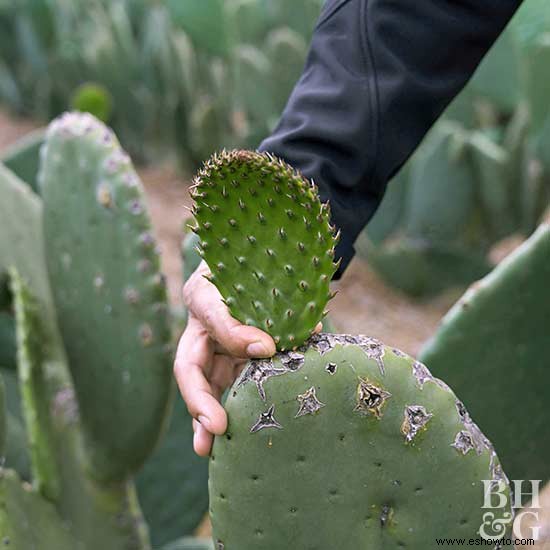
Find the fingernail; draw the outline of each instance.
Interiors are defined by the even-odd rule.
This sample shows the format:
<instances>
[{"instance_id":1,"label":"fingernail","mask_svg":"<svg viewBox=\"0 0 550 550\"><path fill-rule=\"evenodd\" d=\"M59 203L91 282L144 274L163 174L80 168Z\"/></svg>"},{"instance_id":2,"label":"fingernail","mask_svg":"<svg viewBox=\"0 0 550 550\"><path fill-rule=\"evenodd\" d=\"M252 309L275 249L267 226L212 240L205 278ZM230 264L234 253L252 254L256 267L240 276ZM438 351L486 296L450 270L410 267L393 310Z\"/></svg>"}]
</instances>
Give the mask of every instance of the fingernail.
<instances>
[{"instance_id":1,"label":"fingernail","mask_svg":"<svg viewBox=\"0 0 550 550\"><path fill-rule=\"evenodd\" d=\"M209 428L210 423L210 419L207 417L203 415L199 415L197 418L198 422L204 427L208 430Z\"/></svg>"},{"instance_id":2,"label":"fingernail","mask_svg":"<svg viewBox=\"0 0 550 550\"><path fill-rule=\"evenodd\" d=\"M248 345L246 349L247 355L251 357L263 357L269 355L269 352L265 345L261 342L255 342Z\"/></svg>"}]
</instances>

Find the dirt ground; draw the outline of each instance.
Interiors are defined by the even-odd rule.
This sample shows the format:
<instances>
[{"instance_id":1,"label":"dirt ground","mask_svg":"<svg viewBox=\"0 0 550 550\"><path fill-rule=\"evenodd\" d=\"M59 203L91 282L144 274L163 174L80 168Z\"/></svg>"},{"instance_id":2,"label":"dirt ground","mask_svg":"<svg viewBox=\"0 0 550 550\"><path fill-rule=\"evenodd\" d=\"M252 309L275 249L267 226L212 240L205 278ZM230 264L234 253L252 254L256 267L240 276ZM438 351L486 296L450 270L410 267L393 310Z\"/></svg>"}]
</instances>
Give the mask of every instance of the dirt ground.
<instances>
[{"instance_id":1,"label":"dirt ground","mask_svg":"<svg viewBox=\"0 0 550 550\"><path fill-rule=\"evenodd\" d=\"M421 301L410 299L406 296L389 288L361 259L354 259L341 281L335 284L338 294L329 305L331 319L338 331L373 336L392 346L397 347L413 355L417 354L423 344L434 332L441 318L461 293L451 291L433 299ZM184 178L170 164L139 169L139 173L145 185L147 200L156 234L161 247L163 270L167 277L170 300L175 304L181 303L181 269L180 246L183 223L190 216L187 208L192 204L188 192L188 178ZM31 121L15 118L0 109L0 152L23 135L37 126ZM541 497L543 512L541 536L550 537L550 483ZM494 253L500 259L520 243L516 240L505 244ZM207 519L198 531L202 535L209 535L209 527ZM550 550L550 541L537 546L537 550Z\"/></svg>"}]
</instances>

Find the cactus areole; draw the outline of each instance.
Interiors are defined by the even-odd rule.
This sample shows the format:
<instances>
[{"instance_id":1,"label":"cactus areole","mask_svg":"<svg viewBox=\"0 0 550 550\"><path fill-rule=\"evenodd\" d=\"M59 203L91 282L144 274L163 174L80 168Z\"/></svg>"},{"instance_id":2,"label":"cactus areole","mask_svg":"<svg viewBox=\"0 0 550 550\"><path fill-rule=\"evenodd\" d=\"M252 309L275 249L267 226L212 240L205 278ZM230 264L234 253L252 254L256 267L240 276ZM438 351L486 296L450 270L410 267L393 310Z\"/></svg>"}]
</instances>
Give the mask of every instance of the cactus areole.
<instances>
[{"instance_id":1,"label":"cactus areole","mask_svg":"<svg viewBox=\"0 0 550 550\"><path fill-rule=\"evenodd\" d=\"M434 378L425 366L404 353L367 336L312 334L329 298L329 282L334 270L334 236L327 205L322 205L314 187L284 163L267 154L239 151L219 153L204 165L193 189L200 252L210 266L212 282L217 286L232 314L243 322L261 328L273 336L280 351L273 358L250 360L233 386L225 405L229 419L227 433L215 439L210 461L210 509L216 550L359 549L434 548L436 537L476 537L483 522L484 481L509 496L508 484L494 449L446 383ZM495 539L507 534L513 517L507 499L504 506L491 510L501 531L493 534Z\"/></svg>"}]
</instances>

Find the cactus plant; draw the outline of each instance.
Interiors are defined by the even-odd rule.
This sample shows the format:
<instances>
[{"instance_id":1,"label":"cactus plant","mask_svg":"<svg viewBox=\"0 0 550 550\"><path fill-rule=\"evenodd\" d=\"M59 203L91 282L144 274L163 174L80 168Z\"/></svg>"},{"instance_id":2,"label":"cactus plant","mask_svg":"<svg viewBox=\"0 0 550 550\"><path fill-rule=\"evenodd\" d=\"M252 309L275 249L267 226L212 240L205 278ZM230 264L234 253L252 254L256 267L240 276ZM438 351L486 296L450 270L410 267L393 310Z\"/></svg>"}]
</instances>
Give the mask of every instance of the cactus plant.
<instances>
[{"instance_id":1,"label":"cactus plant","mask_svg":"<svg viewBox=\"0 0 550 550\"><path fill-rule=\"evenodd\" d=\"M302 72L304 66L307 53L307 43L301 35L287 27L273 30L268 36L265 43L265 49L270 60L273 74L280 75L274 83L274 106L278 114L282 112L292 91Z\"/></svg>"},{"instance_id":2,"label":"cactus plant","mask_svg":"<svg viewBox=\"0 0 550 550\"><path fill-rule=\"evenodd\" d=\"M0 460L4 461L5 455L5 447L7 436L7 415L5 403L5 389L3 380L0 374Z\"/></svg>"},{"instance_id":3,"label":"cactus plant","mask_svg":"<svg viewBox=\"0 0 550 550\"><path fill-rule=\"evenodd\" d=\"M13 317L9 312L0 310L0 364L5 368L14 368L16 360L15 355L15 325Z\"/></svg>"},{"instance_id":4,"label":"cactus plant","mask_svg":"<svg viewBox=\"0 0 550 550\"><path fill-rule=\"evenodd\" d=\"M0 207L4 231L0 234L1 308L15 311L18 358L17 372L2 368L2 378L6 381L7 419L7 459L0 467L0 477L15 478L8 468L15 467L19 475L33 484L32 498L19 496L29 491L16 480L2 493L9 502L0 512L0 522L16 548L34 548L37 541L19 531L23 521L34 521L34 514L43 514L54 534L58 524L78 542L69 547L84 550L100 546L110 550L146 550L151 547L132 478L148 456L162 433L174 390L171 381L171 335L162 282L140 184L110 130L90 115L73 113L53 122L46 138L40 177L44 194L43 200L7 170L0 166L0 188L4 199ZM179 422L188 421L179 409L175 432L169 435L170 464L182 488L176 502L185 507L190 498L205 502L205 463L175 453L175 449L191 449L191 433L178 430ZM130 330L115 342L109 334L104 344L91 350L94 340L85 335L110 313L117 316L120 331ZM191 531L204 508L196 506L178 524L174 537ZM72 208L81 215L82 233L74 230L75 219L57 201L74 189ZM144 475L154 480L168 463L157 456ZM86 263L81 247L91 231L97 247ZM59 254L60 265L49 261L50 275L46 268L44 245L50 253ZM76 295L64 292L69 288L82 289L80 296L91 300L80 308ZM149 509L155 501L147 487L139 492ZM63 548L61 534L57 546L44 537L43 550ZM80 267L66 274L68 253ZM79 346L69 343L78 325L81 329ZM11 265L11 292L7 291L5 272ZM95 394L98 403L83 408L83 401ZM153 517L154 539L163 538ZM167 482L154 487L160 495L165 494ZM87 396L80 400L78 388L86 387ZM74 238L61 237L68 230Z\"/></svg>"},{"instance_id":5,"label":"cactus plant","mask_svg":"<svg viewBox=\"0 0 550 550\"><path fill-rule=\"evenodd\" d=\"M548 309L546 279L550 274L550 226L542 225L523 245L510 255L484 279L473 285L447 314L437 332L421 353L421 358L437 375L445 377L459 393L499 450L503 466L515 479L548 479L548 438L544 436L548 426L547 388L548 372L544 359L549 352L546 332Z\"/></svg>"},{"instance_id":6,"label":"cactus plant","mask_svg":"<svg viewBox=\"0 0 550 550\"><path fill-rule=\"evenodd\" d=\"M162 550L215 550L210 540L190 537L185 537L185 538L174 541L163 547Z\"/></svg>"},{"instance_id":7,"label":"cactus plant","mask_svg":"<svg viewBox=\"0 0 550 550\"><path fill-rule=\"evenodd\" d=\"M201 252L212 270L211 281L217 286L233 315L272 334L281 351L272 359L250 360L229 392L225 405L229 419L227 433L215 438L210 461L210 502L214 541L218 549L257 549L361 547L392 548L399 546L429 548L438 532L452 537L476 535L481 522L485 478L506 487L507 483L493 448L448 386L431 375L425 366L404 354L368 337L324 333L310 336L328 300L328 281L332 275L335 238L329 220L329 205L322 205L314 187L284 163L267 154L237 151L215 155L199 173L192 193L196 202L194 210ZM509 524L512 517L508 503L496 512L498 517ZM436 503L438 510L428 528L426 510ZM447 472L454 471L452 483Z\"/></svg>"},{"instance_id":8,"label":"cactus plant","mask_svg":"<svg viewBox=\"0 0 550 550\"><path fill-rule=\"evenodd\" d=\"M90 115L73 113L65 115L49 126L40 179L44 204L44 233L47 263L57 314L82 415L83 428L88 442L92 469L99 480L120 480L135 472L143 463L156 443L169 400L171 378L170 363L171 347L164 279L160 273L158 255L145 209L141 185L128 158L121 150L113 133ZM101 378L96 375L98 368L102 373ZM132 404L139 405L139 414Z\"/></svg>"},{"instance_id":9,"label":"cactus plant","mask_svg":"<svg viewBox=\"0 0 550 550\"><path fill-rule=\"evenodd\" d=\"M230 420L226 436L216 438L211 457L210 474L211 509L214 539L225 549L282 549L291 546L302 548L370 547L383 548L431 548L435 536L475 537L481 521L484 479L504 480L493 449L451 390L410 357L366 337L323 334L312 338L305 349L280 354L270 361L252 361L231 391L225 406Z\"/></svg>"},{"instance_id":10,"label":"cactus plant","mask_svg":"<svg viewBox=\"0 0 550 550\"><path fill-rule=\"evenodd\" d=\"M107 89L100 85L95 83L90 82L81 85L74 91L71 100L71 105L74 110L82 112L87 112L93 115L100 120L104 122L108 121L112 112L112 99Z\"/></svg>"},{"instance_id":11,"label":"cactus plant","mask_svg":"<svg viewBox=\"0 0 550 550\"><path fill-rule=\"evenodd\" d=\"M40 549L49 550L75 550L81 548L70 532L57 515L53 505L45 500L27 484L22 484L15 471L1 469L0 474L0 531L2 544L10 548L36 550Z\"/></svg>"},{"instance_id":12,"label":"cactus plant","mask_svg":"<svg viewBox=\"0 0 550 550\"><path fill-rule=\"evenodd\" d=\"M201 240L201 251L212 270L211 279L220 289L233 316L247 324L258 327L272 335L278 348L282 350L300 345L312 332L324 313L324 307L329 297L329 282L336 268L333 264L334 248L337 241L332 233L327 206L319 202L314 187L288 166L268 154L257 154L246 151L234 151L213 156L204 166L197 176L193 196L197 200L193 211L199 224L195 229ZM254 205L247 204L248 195L254 197ZM222 216L223 222L216 221Z\"/></svg>"},{"instance_id":13,"label":"cactus plant","mask_svg":"<svg viewBox=\"0 0 550 550\"><path fill-rule=\"evenodd\" d=\"M150 530L152 543L154 548L183 535L191 535L208 510L208 464L206 460L194 454L191 441L193 437L191 417L181 397L178 394L171 414L167 431L157 450L152 455L136 478L137 493Z\"/></svg>"},{"instance_id":14,"label":"cactus plant","mask_svg":"<svg viewBox=\"0 0 550 550\"><path fill-rule=\"evenodd\" d=\"M0 159L3 164L23 181L28 183L35 192L37 191L37 178L39 163L39 152L44 140L44 130L40 129L33 132L27 135L5 151Z\"/></svg>"}]
</instances>

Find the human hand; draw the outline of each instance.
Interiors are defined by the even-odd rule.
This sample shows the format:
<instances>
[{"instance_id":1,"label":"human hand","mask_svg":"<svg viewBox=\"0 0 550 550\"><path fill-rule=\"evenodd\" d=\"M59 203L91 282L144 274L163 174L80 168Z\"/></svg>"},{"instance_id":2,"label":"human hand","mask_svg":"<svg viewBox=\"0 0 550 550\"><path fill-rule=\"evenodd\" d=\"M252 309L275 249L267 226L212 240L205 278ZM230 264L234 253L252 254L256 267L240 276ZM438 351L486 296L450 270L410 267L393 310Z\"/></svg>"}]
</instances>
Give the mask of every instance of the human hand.
<instances>
[{"instance_id":1,"label":"human hand","mask_svg":"<svg viewBox=\"0 0 550 550\"><path fill-rule=\"evenodd\" d=\"M189 313L187 326L179 342L174 365L174 372L179 389L193 419L194 438L193 443L195 452L201 456L207 456L210 452L214 435L222 435L227 429L227 417L224 409L220 403L221 396L226 388L230 386L239 374L248 358L265 358L274 355L276 350L274 341L268 334L255 327L244 325L231 316L218 290L206 277L210 273L207 264L203 261L186 283L183 290L184 301Z\"/></svg>"}]
</instances>

